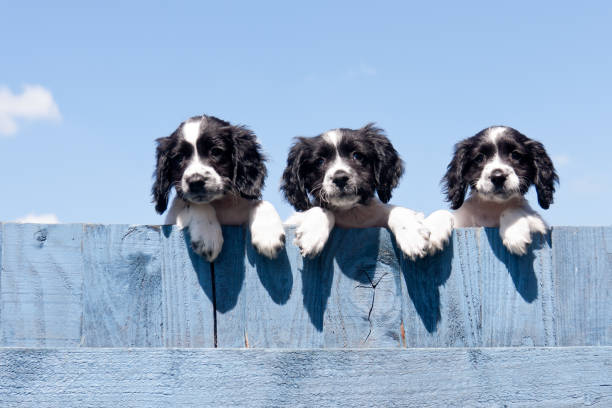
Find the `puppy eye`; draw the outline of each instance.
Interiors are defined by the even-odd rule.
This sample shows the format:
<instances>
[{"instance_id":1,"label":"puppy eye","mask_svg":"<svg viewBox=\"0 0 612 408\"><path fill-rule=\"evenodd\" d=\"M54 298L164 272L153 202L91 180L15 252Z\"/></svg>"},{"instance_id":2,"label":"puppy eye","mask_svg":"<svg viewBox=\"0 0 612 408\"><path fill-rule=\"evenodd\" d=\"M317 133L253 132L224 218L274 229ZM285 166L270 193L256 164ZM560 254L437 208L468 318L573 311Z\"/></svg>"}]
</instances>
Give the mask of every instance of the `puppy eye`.
<instances>
[{"instance_id":1,"label":"puppy eye","mask_svg":"<svg viewBox=\"0 0 612 408\"><path fill-rule=\"evenodd\" d=\"M364 159L364 155L358 152L354 152L352 156L354 160L358 161L362 161Z\"/></svg>"},{"instance_id":2,"label":"puppy eye","mask_svg":"<svg viewBox=\"0 0 612 408\"><path fill-rule=\"evenodd\" d=\"M315 165L318 166L322 166L324 164L325 160L323 158L319 158L315 161Z\"/></svg>"},{"instance_id":3,"label":"puppy eye","mask_svg":"<svg viewBox=\"0 0 612 408\"><path fill-rule=\"evenodd\" d=\"M511 154L511 158L516 161L520 161L522 158L523 157L522 154L515 150Z\"/></svg>"},{"instance_id":4,"label":"puppy eye","mask_svg":"<svg viewBox=\"0 0 612 408\"><path fill-rule=\"evenodd\" d=\"M474 160L475 162L480 164L480 163L484 162L485 158L485 155L483 153L479 153L475 158Z\"/></svg>"},{"instance_id":5,"label":"puppy eye","mask_svg":"<svg viewBox=\"0 0 612 408\"><path fill-rule=\"evenodd\" d=\"M221 156L223 154L223 150L217 147L213 147L210 151L210 155L217 157L217 156Z\"/></svg>"}]
</instances>

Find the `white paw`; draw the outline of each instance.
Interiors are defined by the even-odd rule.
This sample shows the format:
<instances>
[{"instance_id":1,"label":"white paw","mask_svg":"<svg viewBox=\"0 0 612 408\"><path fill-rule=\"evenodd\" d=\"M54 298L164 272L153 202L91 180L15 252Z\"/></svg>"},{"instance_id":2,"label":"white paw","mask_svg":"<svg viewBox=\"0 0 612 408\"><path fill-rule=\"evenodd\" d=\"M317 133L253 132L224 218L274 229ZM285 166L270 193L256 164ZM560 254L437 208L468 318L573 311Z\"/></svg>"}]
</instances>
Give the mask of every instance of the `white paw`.
<instances>
[{"instance_id":1,"label":"white paw","mask_svg":"<svg viewBox=\"0 0 612 408\"><path fill-rule=\"evenodd\" d=\"M546 234L548 231L548 227L546 223L539 215L535 214L528 216L529 226L530 224L530 229L532 232L536 232L542 234Z\"/></svg>"},{"instance_id":2,"label":"white paw","mask_svg":"<svg viewBox=\"0 0 612 408\"><path fill-rule=\"evenodd\" d=\"M451 235L454 223L454 216L448 211L440 210L433 213L423 221L423 225L430 230L428 253L430 255L434 254L439 251L441 251L448 242Z\"/></svg>"},{"instance_id":3,"label":"white paw","mask_svg":"<svg viewBox=\"0 0 612 408\"><path fill-rule=\"evenodd\" d=\"M394 207L390 212L388 224L390 229L395 236L397 244L402 252L413 261L426 255L429 247L429 242L430 232L428 228L424 226L422 221L424 217L422 213L417 213L408 209L400 207Z\"/></svg>"},{"instance_id":4,"label":"white paw","mask_svg":"<svg viewBox=\"0 0 612 408\"><path fill-rule=\"evenodd\" d=\"M322 251L328 239L331 230L334 224L334 217L332 213L319 207L315 207L302 213L295 218L296 224L296 237L293 243L300 248L301 255L304 257L315 257Z\"/></svg>"},{"instance_id":5,"label":"white paw","mask_svg":"<svg viewBox=\"0 0 612 408\"><path fill-rule=\"evenodd\" d=\"M259 206L254 209L251 218L250 226L251 236L251 241L256 250L261 254L271 259L276 258L284 246L285 242L285 232L280 217L272 205L266 202L262 202Z\"/></svg>"},{"instance_id":6,"label":"white paw","mask_svg":"<svg viewBox=\"0 0 612 408\"><path fill-rule=\"evenodd\" d=\"M504 227L503 224L500 228L500 235L504 245L508 250L510 252L517 255L526 255L528 247L532 241L528 220L525 218L516 219L513 223Z\"/></svg>"},{"instance_id":7,"label":"white paw","mask_svg":"<svg viewBox=\"0 0 612 408\"><path fill-rule=\"evenodd\" d=\"M213 262L218 256L221 251L223 243L223 237L221 227L218 222L210 222L206 221L192 221L189 226L189 230L191 238L191 245L194 252L204 257L209 262Z\"/></svg>"}]
</instances>

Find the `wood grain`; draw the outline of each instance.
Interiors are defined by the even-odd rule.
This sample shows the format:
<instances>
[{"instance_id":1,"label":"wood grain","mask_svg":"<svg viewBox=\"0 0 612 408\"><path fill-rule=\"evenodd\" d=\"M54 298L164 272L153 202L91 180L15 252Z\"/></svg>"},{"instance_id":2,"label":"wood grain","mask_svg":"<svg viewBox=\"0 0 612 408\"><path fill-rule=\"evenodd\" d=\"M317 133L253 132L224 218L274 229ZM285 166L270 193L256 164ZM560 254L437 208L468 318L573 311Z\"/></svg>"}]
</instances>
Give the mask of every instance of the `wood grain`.
<instances>
[{"instance_id":1,"label":"wood grain","mask_svg":"<svg viewBox=\"0 0 612 408\"><path fill-rule=\"evenodd\" d=\"M476 407L507 406L552 407L583 406L608 407L612 405L612 347L540 348L511 348L382 349L284 350L170 349L0 349L0 405L27 407L118 407L215 406L327 406L344 407L367 406L437 406L472 406Z\"/></svg>"},{"instance_id":2,"label":"wood grain","mask_svg":"<svg viewBox=\"0 0 612 408\"><path fill-rule=\"evenodd\" d=\"M71 346L79 344L81 336L83 258L81 254L82 225L74 224L62 225L21 224L6 223L3 226L1 258L2 264L0 276L0 346L42 347Z\"/></svg>"},{"instance_id":3,"label":"wood grain","mask_svg":"<svg viewBox=\"0 0 612 408\"><path fill-rule=\"evenodd\" d=\"M554 301L555 327L558 345L612 345L612 228L594 227L589 228L565 227L554 227L552 237L554 250L553 259L555 275L554 290L551 295Z\"/></svg>"},{"instance_id":4,"label":"wood grain","mask_svg":"<svg viewBox=\"0 0 612 408\"><path fill-rule=\"evenodd\" d=\"M226 246L214 266L218 297L217 310L219 347L385 347L401 345L401 304L399 294L397 261L387 231L378 229L346 230L335 228L322 254L314 259L302 259L298 249L291 244L273 261L258 254L250 243L250 235L240 228L224 228L225 242L246 244L246 260L243 253ZM294 237L294 229L288 229L286 241L291 242ZM225 298L226 302L218 303Z\"/></svg>"},{"instance_id":5,"label":"wood grain","mask_svg":"<svg viewBox=\"0 0 612 408\"><path fill-rule=\"evenodd\" d=\"M157 347L163 346L162 335L162 280L160 242L160 227L115 225L110 226L94 225L86 225L83 240L84 282L83 299L83 331L82 346L122 347Z\"/></svg>"},{"instance_id":6,"label":"wood grain","mask_svg":"<svg viewBox=\"0 0 612 408\"><path fill-rule=\"evenodd\" d=\"M0 346L181 347L214 347L237 348L326 348L586 346L612 345L612 227L554 228L551 235L536 236L528 254L522 258L509 254L502 245L496 229L459 229L454 231L451 244L440 254L413 262L402 257L387 229L334 230L321 256L303 260L293 243L294 229L287 230L287 247L275 261L260 256L251 245L249 233L242 227L223 227L225 241L222 253L213 266L190 250L189 235L173 227L109 225L43 225L3 223L0 231Z\"/></svg>"},{"instance_id":7,"label":"wood grain","mask_svg":"<svg viewBox=\"0 0 612 408\"><path fill-rule=\"evenodd\" d=\"M196 255L190 250L189 236L175 227L163 225L162 230L160 251L162 274L162 329L163 345L167 347L214 347L214 309L212 298L211 265L202 258Z\"/></svg>"}]
</instances>

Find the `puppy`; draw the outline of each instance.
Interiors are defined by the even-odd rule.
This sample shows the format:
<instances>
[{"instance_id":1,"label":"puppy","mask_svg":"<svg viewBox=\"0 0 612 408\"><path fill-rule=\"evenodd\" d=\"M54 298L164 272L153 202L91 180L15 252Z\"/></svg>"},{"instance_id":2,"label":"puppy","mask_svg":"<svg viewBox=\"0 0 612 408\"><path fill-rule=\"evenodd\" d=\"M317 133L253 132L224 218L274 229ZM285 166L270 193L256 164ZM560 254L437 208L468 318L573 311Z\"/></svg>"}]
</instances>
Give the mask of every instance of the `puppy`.
<instances>
[{"instance_id":1,"label":"puppy","mask_svg":"<svg viewBox=\"0 0 612 408\"><path fill-rule=\"evenodd\" d=\"M532 241L531 234L535 232L545 234L548 228L545 222L529 205L524 196L531 185L535 185L540 206L547 210L552 202L558 177L551 160L541 143L530 139L513 128L502 126L495 126L482 130L473 136L458 143L455 147L454 156L442 181L448 200L454 210L455 227L498 227L505 247L513 254L524 255ZM463 202L469 185L471 192L470 197Z\"/></svg>"},{"instance_id":2,"label":"puppy","mask_svg":"<svg viewBox=\"0 0 612 408\"><path fill-rule=\"evenodd\" d=\"M313 257L321 252L334 225L347 228L388 227L395 236L398 246L411 259L425 256L431 249L430 230L425 226L423 214L404 208L385 204L390 200L392 191L396 187L403 172L403 164L398 154L381 129L369 124L360 129L334 129L312 138L299 137L291 147L282 179L281 189L289 203L298 211L285 224L296 225L296 243L304 257ZM446 234L450 235L451 223Z\"/></svg>"},{"instance_id":3,"label":"puppy","mask_svg":"<svg viewBox=\"0 0 612 408\"><path fill-rule=\"evenodd\" d=\"M161 214L167 209L170 190L174 187L176 196L166 218L166 224L176 224L182 229L189 227L192 249L210 262L216 259L222 248L223 238L220 225L242 225L248 222L253 245L258 252L270 258L275 258L284 245L285 235L280 217L271 204L260 200L266 174L265 162L255 135L243 126L236 126L212 116L203 115L190 118L181 124L170 136L157 139L157 163L152 190L156 211Z\"/></svg>"}]
</instances>

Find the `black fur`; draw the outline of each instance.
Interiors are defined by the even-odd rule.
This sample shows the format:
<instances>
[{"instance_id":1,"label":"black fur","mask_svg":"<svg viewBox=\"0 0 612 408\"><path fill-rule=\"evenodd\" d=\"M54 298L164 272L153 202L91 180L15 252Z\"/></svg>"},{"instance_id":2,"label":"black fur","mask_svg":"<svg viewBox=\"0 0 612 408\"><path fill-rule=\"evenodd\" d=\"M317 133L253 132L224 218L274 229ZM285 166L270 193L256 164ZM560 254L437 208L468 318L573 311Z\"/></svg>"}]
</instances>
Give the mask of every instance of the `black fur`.
<instances>
[{"instance_id":1,"label":"black fur","mask_svg":"<svg viewBox=\"0 0 612 408\"><path fill-rule=\"evenodd\" d=\"M462 206L469 185L472 190L476 190L476 185L486 164L496 153L504 164L511 166L519 180L519 193L525 195L531 185L535 185L540 206L547 210L553 201L553 196L558 177L551 160L542 144L529 138L511 127L504 126L494 145L487 135L491 128L485 129L455 145L453 158L447 167L447 171L442 180L443 189L447 199L451 204L451 209L458 209Z\"/></svg>"},{"instance_id":2,"label":"black fur","mask_svg":"<svg viewBox=\"0 0 612 408\"><path fill-rule=\"evenodd\" d=\"M248 199L260 199L266 175L265 158L253 132L242 126L236 126L212 116L204 115L188 119L189 121L205 119L205 125L200 125L199 134L196 147L200 159L215 170L223 182L223 193L232 193ZM181 180L194 152L193 146L183 139L182 131L186 120L170 136L157 139L157 166L154 175L155 180L152 189L152 193L156 211L162 214L167 208L170 189L174 187L178 196L183 198L186 192L182 191Z\"/></svg>"},{"instance_id":3,"label":"black fur","mask_svg":"<svg viewBox=\"0 0 612 408\"><path fill-rule=\"evenodd\" d=\"M360 129L338 129L342 136L336 147L326 139L324 134L309 138L301 137L296 139L289 153L281 184L281 189L289 203L298 211L304 211L316 205L326 208L334 207L327 192L323 192L323 183L326 172L333 164L338 156L352 169L345 191L338 193L347 196L359 197L358 203L366 204L377 192L381 201L386 202L390 200L392 190L396 187L403 172L403 164L398 154L381 129L377 128L371 123Z\"/></svg>"},{"instance_id":4,"label":"black fur","mask_svg":"<svg viewBox=\"0 0 612 408\"><path fill-rule=\"evenodd\" d=\"M169 192L172 186L171 178L172 162L172 152L176 144L177 136L176 137L177 130L170 136L157 139L156 160L157 163L154 175L155 180L152 189L152 193L155 204L156 211L161 214L167 209Z\"/></svg>"},{"instance_id":5,"label":"black fur","mask_svg":"<svg viewBox=\"0 0 612 408\"><path fill-rule=\"evenodd\" d=\"M555 190L555 183L558 183L559 179L551 159L540 142L529 140L526 144L531 152L533 164L535 171L533 179L533 184L535 185L539 204L544 209L548 209L553 202L553 197Z\"/></svg>"}]
</instances>

